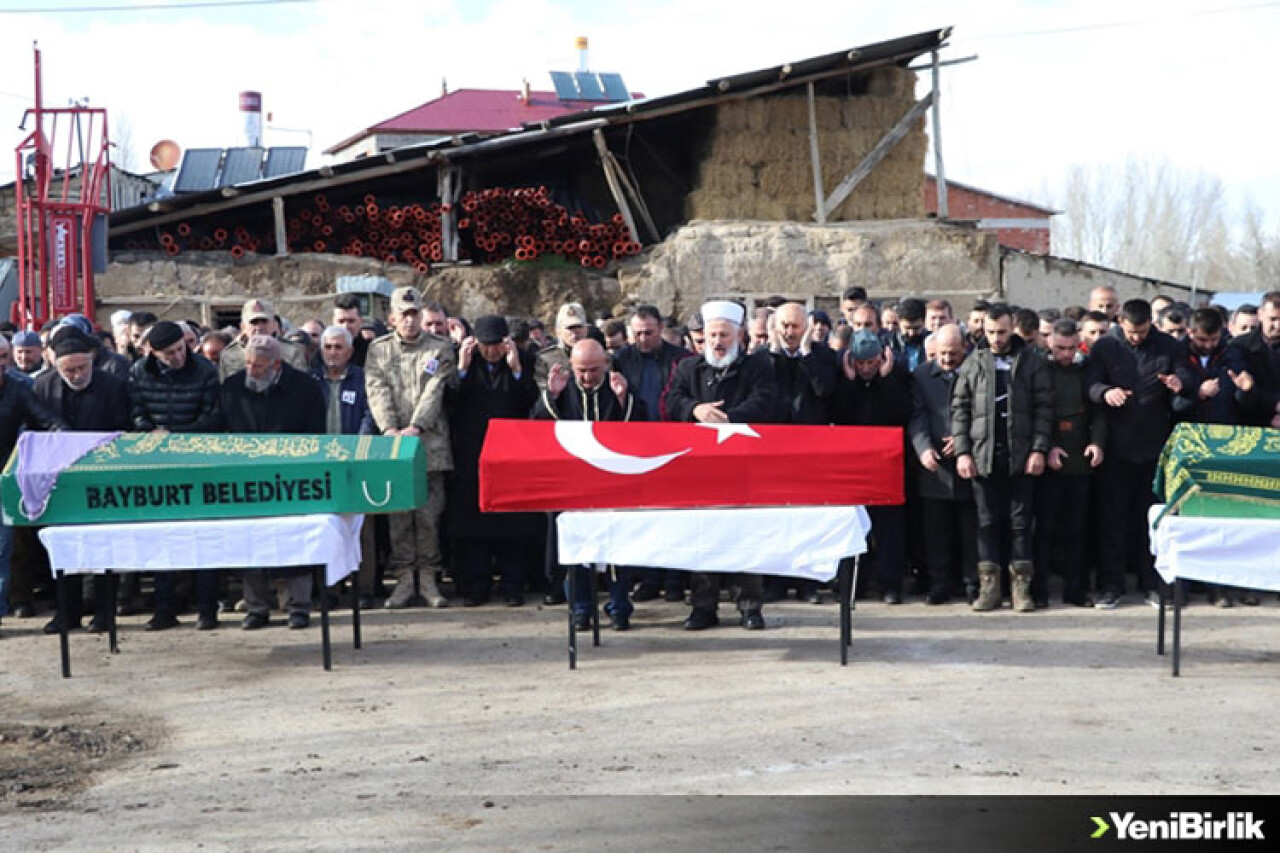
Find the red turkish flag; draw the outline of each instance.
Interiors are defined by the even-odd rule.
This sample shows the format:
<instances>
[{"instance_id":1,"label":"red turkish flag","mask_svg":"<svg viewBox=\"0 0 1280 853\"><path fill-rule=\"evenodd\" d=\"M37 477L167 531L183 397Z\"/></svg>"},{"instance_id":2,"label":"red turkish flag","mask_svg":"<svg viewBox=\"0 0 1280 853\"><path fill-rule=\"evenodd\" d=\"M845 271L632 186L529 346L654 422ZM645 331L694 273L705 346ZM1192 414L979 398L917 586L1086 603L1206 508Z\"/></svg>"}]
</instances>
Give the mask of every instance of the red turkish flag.
<instances>
[{"instance_id":1,"label":"red turkish flag","mask_svg":"<svg viewBox=\"0 0 1280 853\"><path fill-rule=\"evenodd\" d=\"M861 427L528 420L494 420L490 422L480 460L480 509L488 512L592 509L899 504L904 502L903 430L897 427Z\"/></svg>"}]
</instances>

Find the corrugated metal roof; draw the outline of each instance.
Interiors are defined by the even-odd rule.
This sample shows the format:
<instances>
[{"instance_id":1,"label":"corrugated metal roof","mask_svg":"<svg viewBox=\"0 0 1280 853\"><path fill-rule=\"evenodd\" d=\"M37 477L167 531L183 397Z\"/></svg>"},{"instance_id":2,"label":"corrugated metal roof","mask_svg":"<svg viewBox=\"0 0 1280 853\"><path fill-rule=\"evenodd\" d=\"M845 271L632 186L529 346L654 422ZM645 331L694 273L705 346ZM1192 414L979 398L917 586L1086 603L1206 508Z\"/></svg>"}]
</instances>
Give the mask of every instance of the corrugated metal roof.
<instances>
[{"instance_id":1,"label":"corrugated metal roof","mask_svg":"<svg viewBox=\"0 0 1280 853\"><path fill-rule=\"evenodd\" d=\"M832 78L889 65L904 65L921 55L943 47L951 29L945 28L746 74L709 81L706 85L671 95L616 104L603 105L536 123L526 122L523 128L492 137L461 140L449 138L403 147L380 155L329 165L298 174L260 180L248 186L235 199L226 199L217 191L170 199L150 207L138 207L112 215L113 229L153 218L174 218L181 211L203 204L218 204L220 209L253 203L275 194L308 191L410 170L433 167L441 162L483 156L492 152L590 132L596 128L645 120L701 107L722 99L750 96L805 84L808 80ZM534 94L555 97L546 92Z\"/></svg>"},{"instance_id":2,"label":"corrugated metal roof","mask_svg":"<svg viewBox=\"0 0 1280 853\"><path fill-rule=\"evenodd\" d=\"M711 99L745 95L761 90L783 88L811 80L831 78L880 66L905 64L923 54L942 47L952 30L948 27L758 70L710 80L703 86L670 95L618 104L598 105L585 111L593 117L613 117L621 113L644 114L684 107ZM572 113L549 120L551 126L573 123L587 117L582 113Z\"/></svg>"}]
</instances>

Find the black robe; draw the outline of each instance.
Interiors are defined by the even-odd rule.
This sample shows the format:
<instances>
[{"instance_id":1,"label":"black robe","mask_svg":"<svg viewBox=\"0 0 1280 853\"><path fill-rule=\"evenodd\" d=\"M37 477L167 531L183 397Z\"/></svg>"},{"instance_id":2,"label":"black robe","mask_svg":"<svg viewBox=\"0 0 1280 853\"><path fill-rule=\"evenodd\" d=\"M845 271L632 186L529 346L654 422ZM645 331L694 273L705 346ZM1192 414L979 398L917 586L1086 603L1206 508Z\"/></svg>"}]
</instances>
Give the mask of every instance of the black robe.
<instances>
[{"instance_id":1,"label":"black robe","mask_svg":"<svg viewBox=\"0 0 1280 853\"><path fill-rule=\"evenodd\" d=\"M572 379L558 397L552 397L546 389L541 391L530 416L534 419L613 421L648 421L645 404L628 390L625 396L625 403L620 402L609 385L607 378L597 389L585 390Z\"/></svg>"},{"instance_id":2,"label":"black robe","mask_svg":"<svg viewBox=\"0 0 1280 853\"><path fill-rule=\"evenodd\" d=\"M243 369L229 376L221 388L221 406L228 433L294 434L324 434L326 430L326 410L323 395L316 378L281 361L281 372L276 382L264 393L251 392L245 385L246 373Z\"/></svg>"},{"instance_id":3,"label":"black robe","mask_svg":"<svg viewBox=\"0 0 1280 853\"><path fill-rule=\"evenodd\" d=\"M477 352L465 377L459 377L457 385L446 390L446 407L449 412L454 459L454 468L445 510L449 536L459 538L508 538L539 535L544 522L540 513L482 513L479 508L479 460L489 421L496 418L527 419L537 396L532 359L522 356L523 369L519 380L513 376L505 360L498 361L492 373Z\"/></svg>"},{"instance_id":4,"label":"black robe","mask_svg":"<svg viewBox=\"0 0 1280 853\"><path fill-rule=\"evenodd\" d=\"M767 352L758 352L750 355L742 354L726 368L712 368L702 357L685 359L679 363L667 392L666 407L666 420L687 422L694 420L693 409L701 403L723 401L722 409L731 423L776 423L780 413L778 390L772 362Z\"/></svg>"}]
</instances>

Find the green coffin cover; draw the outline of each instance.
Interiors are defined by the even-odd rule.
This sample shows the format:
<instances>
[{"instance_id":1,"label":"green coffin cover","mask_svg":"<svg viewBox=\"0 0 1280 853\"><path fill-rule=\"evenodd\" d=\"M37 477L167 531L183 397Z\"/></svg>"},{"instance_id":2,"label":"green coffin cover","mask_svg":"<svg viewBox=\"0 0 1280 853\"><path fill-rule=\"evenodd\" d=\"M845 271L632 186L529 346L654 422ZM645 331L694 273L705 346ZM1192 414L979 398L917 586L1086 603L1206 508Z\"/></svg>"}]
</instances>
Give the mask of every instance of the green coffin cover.
<instances>
[{"instance_id":1,"label":"green coffin cover","mask_svg":"<svg viewBox=\"0 0 1280 853\"><path fill-rule=\"evenodd\" d=\"M1175 428L1163 449L1156 475L1155 490L1167 506L1164 512L1192 516L1244 518L1280 518L1280 430L1249 427L1183 423Z\"/></svg>"},{"instance_id":2,"label":"green coffin cover","mask_svg":"<svg viewBox=\"0 0 1280 853\"><path fill-rule=\"evenodd\" d=\"M128 433L88 454L60 473L45 512L37 519L28 519L20 507L20 491L16 477L19 451L15 450L0 477L0 503L6 523L20 525L49 525L168 520L189 520L324 513L383 513L407 510L427 503L426 453L418 438L344 435L280 435Z\"/></svg>"}]
</instances>

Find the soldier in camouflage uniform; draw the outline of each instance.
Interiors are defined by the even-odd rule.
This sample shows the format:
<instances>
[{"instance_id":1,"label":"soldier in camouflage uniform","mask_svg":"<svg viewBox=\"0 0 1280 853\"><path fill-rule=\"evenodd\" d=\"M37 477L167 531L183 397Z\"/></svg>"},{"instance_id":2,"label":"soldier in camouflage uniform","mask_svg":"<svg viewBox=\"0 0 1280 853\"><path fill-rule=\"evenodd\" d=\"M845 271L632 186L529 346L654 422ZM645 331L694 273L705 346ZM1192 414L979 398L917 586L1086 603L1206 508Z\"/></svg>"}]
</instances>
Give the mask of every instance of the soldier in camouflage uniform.
<instances>
[{"instance_id":1,"label":"soldier in camouflage uniform","mask_svg":"<svg viewBox=\"0 0 1280 853\"><path fill-rule=\"evenodd\" d=\"M255 298L247 301L242 308L241 319L241 334L221 351L218 363L218 377L220 382L225 382L230 375L245 368L245 345L250 336L260 333L279 339L279 329L271 302ZM282 360L297 369L309 373L310 369L305 351L291 342L279 340Z\"/></svg>"},{"instance_id":2,"label":"soldier in camouflage uniform","mask_svg":"<svg viewBox=\"0 0 1280 853\"><path fill-rule=\"evenodd\" d=\"M428 485L428 505L390 516L391 568L396 578L396 589L384 606L394 609L408 607L416 593L415 574L429 606L444 607L449 603L439 590L436 575L442 564L438 528L445 501L445 473L453 468L448 422L444 409L445 386L457 382L457 358L449 338L422 331L424 307L420 293L412 287L396 288L390 302L393 331L370 343L365 368L367 397L375 420L383 435L419 436L427 453Z\"/></svg>"},{"instance_id":3,"label":"soldier in camouflage uniform","mask_svg":"<svg viewBox=\"0 0 1280 853\"><path fill-rule=\"evenodd\" d=\"M575 343L586 338L587 328L587 318L585 310L580 303L566 303L559 308L556 323L557 341L537 351L534 376L539 392L546 390L548 376L553 365L558 364L567 372L571 371L570 352Z\"/></svg>"}]
</instances>

